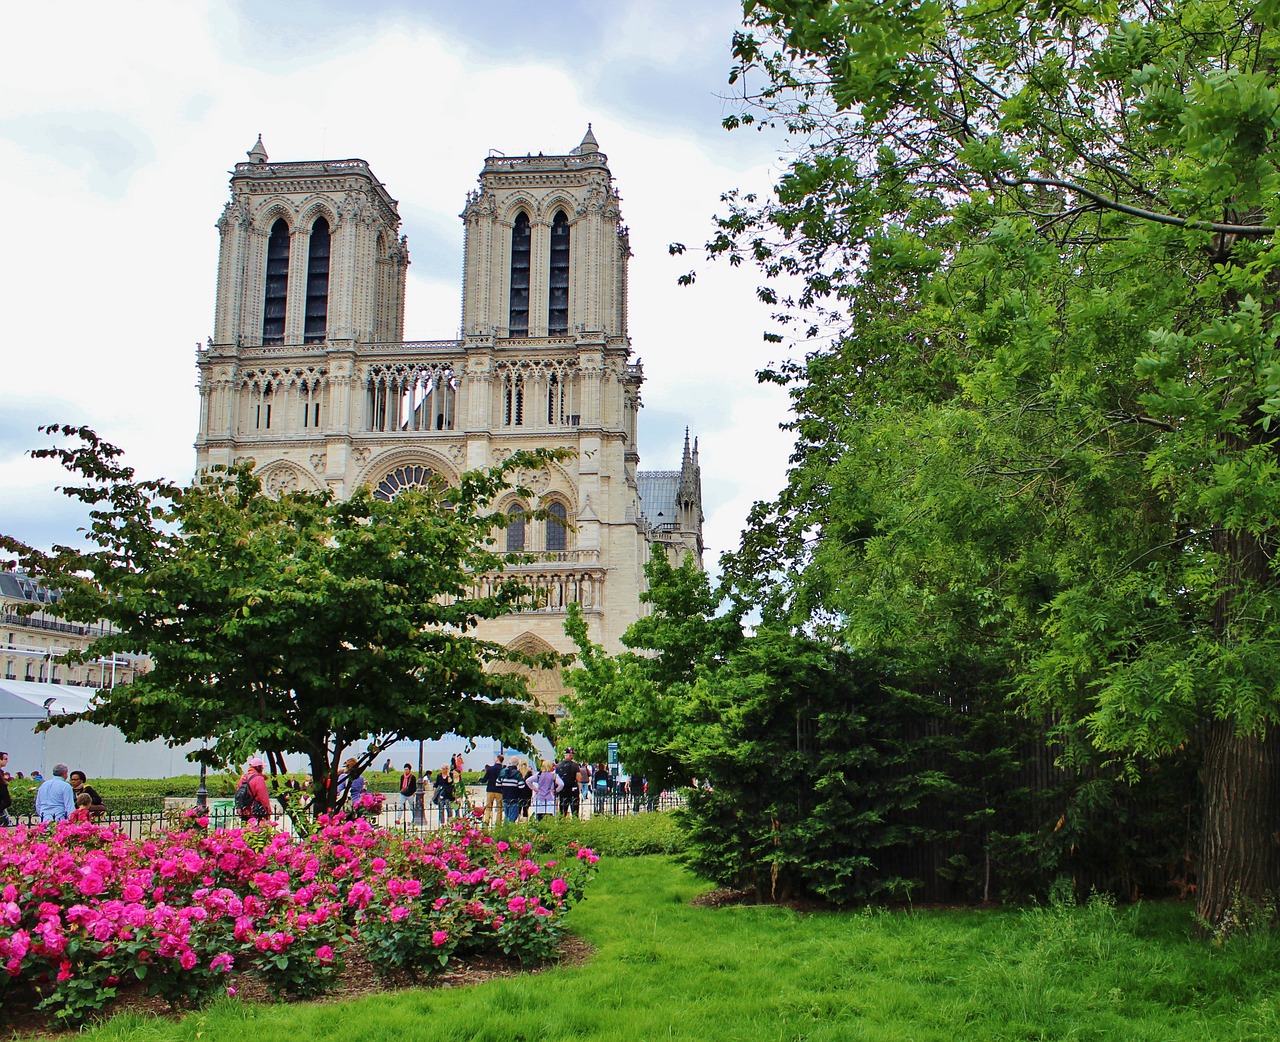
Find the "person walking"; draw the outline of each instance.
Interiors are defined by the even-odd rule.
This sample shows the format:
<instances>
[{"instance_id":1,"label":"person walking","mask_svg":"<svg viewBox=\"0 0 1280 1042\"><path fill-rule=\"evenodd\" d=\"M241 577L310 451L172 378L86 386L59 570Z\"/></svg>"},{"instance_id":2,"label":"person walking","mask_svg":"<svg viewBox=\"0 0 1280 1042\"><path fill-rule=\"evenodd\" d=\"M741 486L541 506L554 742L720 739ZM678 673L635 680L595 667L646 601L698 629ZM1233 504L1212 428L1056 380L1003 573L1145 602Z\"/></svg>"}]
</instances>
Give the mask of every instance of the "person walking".
<instances>
[{"instance_id":1,"label":"person walking","mask_svg":"<svg viewBox=\"0 0 1280 1042\"><path fill-rule=\"evenodd\" d=\"M564 783L559 795L559 812L567 816L578 817L580 810L580 788L582 767L574 759L574 749L567 748L563 759L555 769Z\"/></svg>"},{"instance_id":2,"label":"person walking","mask_svg":"<svg viewBox=\"0 0 1280 1042\"><path fill-rule=\"evenodd\" d=\"M505 766L505 756L499 752L492 763L485 766L483 770L482 779L485 786L486 800L482 821L483 825L497 824L502 819L503 809L503 797L500 779Z\"/></svg>"},{"instance_id":3,"label":"person walking","mask_svg":"<svg viewBox=\"0 0 1280 1042\"><path fill-rule=\"evenodd\" d=\"M447 764L442 766L433 783L433 802L437 805L441 827L445 825L454 814L455 787L451 767Z\"/></svg>"},{"instance_id":4,"label":"person walking","mask_svg":"<svg viewBox=\"0 0 1280 1042\"><path fill-rule=\"evenodd\" d=\"M236 804L243 822L269 819L271 814L270 798L265 777L265 762L261 757L255 756L249 759L238 783ZM246 788L245 799L239 796L242 786Z\"/></svg>"},{"instance_id":5,"label":"person walking","mask_svg":"<svg viewBox=\"0 0 1280 1042\"><path fill-rule=\"evenodd\" d=\"M365 780L357 759L353 757L347 759L338 778L338 800L340 805L345 797L349 797L352 806L365 791Z\"/></svg>"},{"instance_id":6,"label":"person walking","mask_svg":"<svg viewBox=\"0 0 1280 1042\"><path fill-rule=\"evenodd\" d=\"M513 757L504 767L499 778L499 784L504 818L507 823L515 823L518 819L522 796L527 789L523 776L520 772L517 760Z\"/></svg>"},{"instance_id":7,"label":"person walking","mask_svg":"<svg viewBox=\"0 0 1280 1042\"><path fill-rule=\"evenodd\" d=\"M405 808L413 808L416 804L415 798L418 786L416 777L411 764L406 763L400 780L399 792L402 814Z\"/></svg>"},{"instance_id":8,"label":"person walking","mask_svg":"<svg viewBox=\"0 0 1280 1042\"><path fill-rule=\"evenodd\" d=\"M605 803L612 786L612 779L608 765L604 763L599 763L593 768L592 779L592 790L594 797L594 814L603 814L605 809Z\"/></svg>"},{"instance_id":9,"label":"person walking","mask_svg":"<svg viewBox=\"0 0 1280 1042\"><path fill-rule=\"evenodd\" d=\"M42 823L69 819L75 809L75 796L72 787L67 780L69 770L66 764L58 763L53 767L53 776L47 780L42 782L36 793L35 802L35 812Z\"/></svg>"},{"instance_id":10,"label":"person walking","mask_svg":"<svg viewBox=\"0 0 1280 1042\"><path fill-rule=\"evenodd\" d=\"M528 762L522 759L519 762L519 768L522 780L522 786L520 794L520 802L519 819L523 821L529 821L532 798L532 792L528 782L535 772Z\"/></svg>"},{"instance_id":11,"label":"person walking","mask_svg":"<svg viewBox=\"0 0 1280 1042\"><path fill-rule=\"evenodd\" d=\"M530 775L526 783L532 792L532 806L535 817L540 821L549 816L554 816L556 812L557 797L565 784L555 769L555 764L544 758L539 765L539 771Z\"/></svg>"},{"instance_id":12,"label":"person walking","mask_svg":"<svg viewBox=\"0 0 1280 1042\"><path fill-rule=\"evenodd\" d=\"M12 797L9 790L9 782L14 779L6 770L9 757L8 752L0 751L0 827L7 827L13 824L9 811L12 806Z\"/></svg>"}]
</instances>

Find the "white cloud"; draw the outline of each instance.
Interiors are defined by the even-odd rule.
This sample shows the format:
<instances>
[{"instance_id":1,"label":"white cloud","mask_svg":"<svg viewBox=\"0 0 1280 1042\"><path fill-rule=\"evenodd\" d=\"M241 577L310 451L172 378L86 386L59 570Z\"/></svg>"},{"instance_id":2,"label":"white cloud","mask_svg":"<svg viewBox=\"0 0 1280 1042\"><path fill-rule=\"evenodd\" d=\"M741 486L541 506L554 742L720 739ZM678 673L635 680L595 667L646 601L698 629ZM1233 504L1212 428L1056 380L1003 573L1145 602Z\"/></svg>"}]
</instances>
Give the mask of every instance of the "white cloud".
<instances>
[{"instance_id":1,"label":"white cloud","mask_svg":"<svg viewBox=\"0 0 1280 1042\"><path fill-rule=\"evenodd\" d=\"M0 169L10 206L0 273L7 303L0 443L38 443L25 404L39 397L42 421L88 422L125 449L138 472L182 479L191 473L196 420L194 345L211 332L217 240L214 224L227 197L227 173L261 133L273 159L364 157L402 205L412 255L405 335L417 339L451 338L458 326L461 256L460 210L489 150L564 152L576 145L591 120L619 187L632 236L631 333L648 378L640 444L643 468L675 468L684 424L700 437L706 487L723 498L707 502L707 543L718 552L733 547L750 502L773 494L781 482L790 440L776 430L786 408L783 392L755 385L753 372L774 355L760 340L768 315L754 300L754 272L712 269L690 290L674 285L691 260L667 257L668 241L704 242L721 192L733 186L766 189L773 176L765 141L731 140L712 120L696 132L672 117L672 94L712 45L723 53L721 76L699 85L688 105L701 106L722 84L737 4L716 0L678 35L668 29L686 10L673 4L610 4L580 52L566 28L566 49L553 64L499 62L482 43L484 12L478 8L469 27L445 35L417 16L371 17L362 28L325 23L323 9L285 41L281 61L262 61L268 28L223 4L146 3L29 5L8 12L11 41L57 39L57 46L13 47L0 75ZM30 497L47 472L28 459L0 472L0 530L43 544L72 537L52 491L43 514ZM676 451L659 459L645 445L649 438ZM663 82L643 82L653 69L664 70ZM22 511L5 510L22 488Z\"/></svg>"}]
</instances>

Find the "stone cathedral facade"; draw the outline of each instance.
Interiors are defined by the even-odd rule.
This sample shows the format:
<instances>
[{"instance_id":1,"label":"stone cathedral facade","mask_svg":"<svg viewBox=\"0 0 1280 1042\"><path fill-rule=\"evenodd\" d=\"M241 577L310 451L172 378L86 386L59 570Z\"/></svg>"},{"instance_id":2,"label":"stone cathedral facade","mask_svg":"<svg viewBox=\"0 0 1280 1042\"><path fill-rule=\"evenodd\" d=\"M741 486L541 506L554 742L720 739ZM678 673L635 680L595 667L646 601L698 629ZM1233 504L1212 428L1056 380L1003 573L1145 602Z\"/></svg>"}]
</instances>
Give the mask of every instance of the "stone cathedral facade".
<instances>
[{"instance_id":1,"label":"stone cathedral facade","mask_svg":"<svg viewBox=\"0 0 1280 1042\"><path fill-rule=\"evenodd\" d=\"M697 448L687 441L679 470L641 472L636 430L644 371L632 356L627 324L629 243L608 163L589 128L581 144L566 155L490 156L465 204L461 337L453 340L404 340L404 299L409 252L395 201L364 160L271 162L260 139L231 176L231 196L217 225L221 234L214 334L198 352L201 409L196 450L199 469L252 458L268 491L329 488L340 497L363 485L387 498L434 475L453 481L461 471L496 464L518 449L571 447L577 456L522 480L536 495L532 504L510 495L496 506L512 520L498 539L524 556L515 569L538 593L536 607L486 624L482 636L527 650L573 650L562 629L568 603L581 604L594 641L616 651L624 629L642 613L643 567L654 550L703 562L701 484ZM545 674L530 686L551 709L559 706L559 675ZM547 521L524 519L530 507L549 511Z\"/></svg>"}]
</instances>

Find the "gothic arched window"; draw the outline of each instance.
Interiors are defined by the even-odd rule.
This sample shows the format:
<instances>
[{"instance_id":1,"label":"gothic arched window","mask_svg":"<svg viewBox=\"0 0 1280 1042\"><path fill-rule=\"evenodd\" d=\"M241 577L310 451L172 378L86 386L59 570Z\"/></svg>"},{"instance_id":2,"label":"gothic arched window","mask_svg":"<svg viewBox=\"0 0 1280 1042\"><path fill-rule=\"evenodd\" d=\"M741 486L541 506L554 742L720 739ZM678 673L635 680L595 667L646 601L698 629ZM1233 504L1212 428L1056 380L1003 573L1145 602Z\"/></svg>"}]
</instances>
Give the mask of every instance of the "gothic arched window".
<instances>
[{"instance_id":1,"label":"gothic arched window","mask_svg":"<svg viewBox=\"0 0 1280 1042\"><path fill-rule=\"evenodd\" d=\"M552 220L550 243L550 278L548 302L548 336L564 336L568 334L569 292L570 229L568 218L563 210L558 210Z\"/></svg>"},{"instance_id":2,"label":"gothic arched window","mask_svg":"<svg viewBox=\"0 0 1280 1042\"><path fill-rule=\"evenodd\" d=\"M324 340L327 328L327 311L329 276L330 242L331 238L329 224L323 216L315 221L311 231L308 253L308 264L306 290L306 308L304 330L304 343L316 343Z\"/></svg>"},{"instance_id":3,"label":"gothic arched window","mask_svg":"<svg viewBox=\"0 0 1280 1042\"><path fill-rule=\"evenodd\" d=\"M531 235L530 221L526 212L522 211L516 217L512 232L510 306L509 319L509 336L522 337L529 335L529 322Z\"/></svg>"},{"instance_id":4,"label":"gothic arched window","mask_svg":"<svg viewBox=\"0 0 1280 1042\"><path fill-rule=\"evenodd\" d=\"M267 254L266 283L263 318L263 344L282 344L284 339L290 242L288 223L282 218L278 218L273 225L268 239Z\"/></svg>"},{"instance_id":5,"label":"gothic arched window","mask_svg":"<svg viewBox=\"0 0 1280 1042\"><path fill-rule=\"evenodd\" d=\"M565 506L559 502L552 502L548 507L548 516L546 522L546 550L551 551L562 551L566 549L567 513Z\"/></svg>"},{"instance_id":6,"label":"gothic arched window","mask_svg":"<svg viewBox=\"0 0 1280 1042\"><path fill-rule=\"evenodd\" d=\"M509 371L503 379L503 422L505 426L523 426L524 422L523 414L524 382L523 374L518 371Z\"/></svg>"},{"instance_id":7,"label":"gothic arched window","mask_svg":"<svg viewBox=\"0 0 1280 1042\"><path fill-rule=\"evenodd\" d=\"M519 552L524 550L525 544L525 510L520 504L514 504L507 510L508 520L506 531L506 552Z\"/></svg>"}]
</instances>

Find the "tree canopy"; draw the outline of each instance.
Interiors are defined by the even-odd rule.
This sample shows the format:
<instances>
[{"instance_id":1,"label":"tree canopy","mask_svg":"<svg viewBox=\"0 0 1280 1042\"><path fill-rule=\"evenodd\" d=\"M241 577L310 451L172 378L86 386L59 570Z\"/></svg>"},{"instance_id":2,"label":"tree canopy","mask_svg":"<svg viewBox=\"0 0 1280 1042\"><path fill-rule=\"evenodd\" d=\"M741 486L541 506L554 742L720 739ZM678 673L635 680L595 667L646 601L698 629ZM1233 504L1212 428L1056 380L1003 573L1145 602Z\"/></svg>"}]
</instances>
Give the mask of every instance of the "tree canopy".
<instances>
[{"instance_id":1,"label":"tree canopy","mask_svg":"<svg viewBox=\"0 0 1280 1042\"><path fill-rule=\"evenodd\" d=\"M591 642L579 608L571 604L565 630L578 647L577 664L565 672L567 717L561 732L576 751L591 759L602 760L609 741L618 741L622 762L634 777L646 777L653 791L689 783L691 758L683 740L689 695L694 681L742 640L741 609L719 614L720 596L705 573L689 554L677 569L671 565L665 553L657 550L644 568L648 585L640 600L650 606L648 613L629 626L621 641L630 650L613 656Z\"/></svg>"},{"instance_id":2,"label":"tree canopy","mask_svg":"<svg viewBox=\"0 0 1280 1042\"><path fill-rule=\"evenodd\" d=\"M531 706L523 673L490 670L498 662L547 667L557 662L525 656L476 635L477 624L516 609L529 590L501 572L505 557L491 547L505 520L486 506L506 487L513 468L543 466L553 453L518 453L493 470L464 473L457 484L405 490L387 502L362 488L340 502L327 492L293 492L267 497L249 465L202 475L190 486L137 480L117 449L84 428L60 427L48 431L71 442L37 450L34 455L55 458L81 482L62 491L92 507L86 548L59 546L47 555L5 535L0 541L37 580L63 593L58 612L70 620L108 620L114 632L95 641L85 654L141 653L153 667L128 684L99 693L89 711L57 722L85 719L118 727L132 740L208 741L204 759L215 765L239 762L252 750L307 757L320 810L338 802L337 775L352 746L361 770L398 739L435 739L449 732L491 736L521 747L550 721Z\"/></svg>"},{"instance_id":3,"label":"tree canopy","mask_svg":"<svg viewBox=\"0 0 1280 1042\"><path fill-rule=\"evenodd\" d=\"M771 198L729 196L709 253L760 265L781 326L812 346L761 375L791 385L797 442L787 486L773 503L759 505L728 572L783 621L828 628L856 649L915 647L922 654L1002 662L1023 698L1099 749L1123 757L1195 748L1204 759L1198 903L1204 921L1220 925L1280 889L1280 703L1275 556L1280 516L1275 415L1280 403L1280 353L1277 349L1280 87L1276 74L1280 7L1218 0L1084 3L747 0L747 27L734 42L744 108L728 122L781 124L797 149Z\"/></svg>"}]
</instances>

